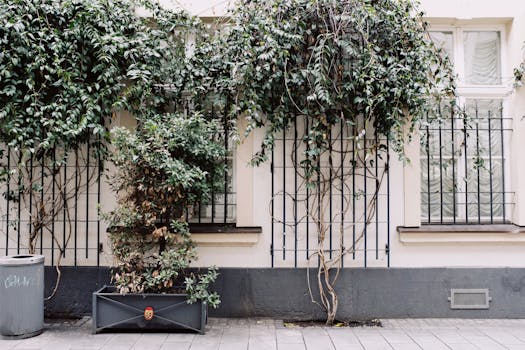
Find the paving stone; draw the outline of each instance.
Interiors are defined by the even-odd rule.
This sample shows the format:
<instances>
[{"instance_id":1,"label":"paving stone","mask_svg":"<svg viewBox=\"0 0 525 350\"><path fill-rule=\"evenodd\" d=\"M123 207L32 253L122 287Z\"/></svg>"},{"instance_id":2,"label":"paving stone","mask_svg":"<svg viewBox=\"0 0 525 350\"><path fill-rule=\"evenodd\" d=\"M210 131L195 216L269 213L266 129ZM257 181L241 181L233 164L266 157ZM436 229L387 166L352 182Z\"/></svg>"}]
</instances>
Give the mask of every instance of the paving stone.
<instances>
[{"instance_id":1,"label":"paving stone","mask_svg":"<svg viewBox=\"0 0 525 350\"><path fill-rule=\"evenodd\" d=\"M356 332L356 336L363 347L368 350L381 350L386 349L391 350L392 348L387 342L380 334L378 331L376 334L370 334L362 332L360 333Z\"/></svg>"},{"instance_id":2,"label":"paving stone","mask_svg":"<svg viewBox=\"0 0 525 350\"><path fill-rule=\"evenodd\" d=\"M160 350L189 350L191 346L191 342L166 342L161 346Z\"/></svg>"},{"instance_id":3,"label":"paving stone","mask_svg":"<svg viewBox=\"0 0 525 350\"><path fill-rule=\"evenodd\" d=\"M283 344L278 344L278 350L306 350L305 344L303 343L294 344L290 343L281 343Z\"/></svg>"},{"instance_id":4,"label":"paving stone","mask_svg":"<svg viewBox=\"0 0 525 350\"><path fill-rule=\"evenodd\" d=\"M462 344L469 343L458 331L452 330L443 330L439 329L432 332L437 337L443 342L447 344Z\"/></svg>"},{"instance_id":5,"label":"paving stone","mask_svg":"<svg viewBox=\"0 0 525 350\"><path fill-rule=\"evenodd\" d=\"M250 336L248 345L248 349L251 350L276 350L277 348L277 344L276 340L275 335L257 335L253 336Z\"/></svg>"},{"instance_id":6,"label":"paving stone","mask_svg":"<svg viewBox=\"0 0 525 350\"><path fill-rule=\"evenodd\" d=\"M510 350L525 350L525 345L509 345L506 347Z\"/></svg>"},{"instance_id":7,"label":"paving stone","mask_svg":"<svg viewBox=\"0 0 525 350\"><path fill-rule=\"evenodd\" d=\"M113 345L106 345L102 347L101 346L101 350L131 350L129 349L133 348L128 345L120 345L117 344Z\"/></svg>"},{"instance_id":8,"label":"paving stone","mask_svg":"<svg viewBox=\"0 0 525 350\"><path fill-rule=\"evenodd\" d=\"M277 344L303 344L304 346L304 342L301 331L298 329L289 329L283 328L285 329L276 329L276 334Z\"/></svg>"},{"instance_id":9,"label":"paving stone","mask_svg":"<svg viewBox=\"0 0 525 350\"><path fill-rule=\"evenodd\" d=\"M335 350L335 348L330 337L324 328L318 327L312 327L310 328L304 328L302 331L304 341L307 349L310 350Z\"/></svg>"},{"instance_id":10,"label":"paving stone","mask_svg":"<svg viewBox=\"0 0 525 350\"><path fill-rule=\"evenodd\" d=\"M183 343L187 342L191 344L191 343L194 339L196 336L196 334L186 333L173 333L168 335L165 341L166 342L172 342Z\"/></svg>"},{"instance_id":11,"label":"paving stone","mask_svg":"<svg viewBox=\"0 0 525 350\"><path fill-rule=\"evenodd\" d=\"M485 335L464 335L465 339L467 339L470 343L474 345L478 348L480 349L495 350L505 350L506 348L493 340L489 337Z\"/></svg>"},{"instance_id":12,"label":"paving stone","mask_svg":"<svg viewBox=\"0 0 525 350\"><path fill-rule=\"evenodd\" d=\"M418 331L407 331L407 335L420 347L423 349L434 350L444 350L442 349L448 350L449 348L439 339L435 335L428 331L420 330Z\"/></svg>"},{"instance_id":13,"label":"paving stone","mask_svg":"<svg viewBox=\"0 0 525 350\"><path fill-rule=\"evenodd\" d=\"M491 330L487 330L483 332L489 337L495 340L499 343L505 345L519 345L524 344L524 342L511 334L505 331Z\"/></svg>"},{"instance_id":14,"label":"paving stone","mask_svg":"<svg viewBox=\"0 0 525 350\"><path fill-rule=\"evenodd\" d=\"M447 344L450 349L455 350L478 350L478 348L472 344L468 343L454 343L450 344Z\"/></svg>"},{"instance_id":15,"label":"paving stone","mask_svg":"<svg viewBox=\"0 0 525 350\"><path fill-rule=\"evenodd\" d=\"M405 343L398 343L394 344L389 344L396 350L421 350L421 347L413 343L409 344Z\"/></svg>"},{"instance_id":16,"label":"paving stone","mask_svg":"<svg viewBox=\"0 0 525 350\"><path fill-rule=\"evenodd\" d=\"M379 330L380 334L384 337L389 344L407 344L414 343L412 339L402 330Z\"/></svg>"},{"instance_id":17,"label":"paving stone","mask_svg":"<svg viewBox=\"0 0 525 350\"><path fill-rule=\"evenodd\" d=\"M341 328L337 329L328 329L327 332L336 348L337 349L349 348L353 347L362 349L362 346L354 332L350 329L346 328Z\"/></svg>"}]
</instances>

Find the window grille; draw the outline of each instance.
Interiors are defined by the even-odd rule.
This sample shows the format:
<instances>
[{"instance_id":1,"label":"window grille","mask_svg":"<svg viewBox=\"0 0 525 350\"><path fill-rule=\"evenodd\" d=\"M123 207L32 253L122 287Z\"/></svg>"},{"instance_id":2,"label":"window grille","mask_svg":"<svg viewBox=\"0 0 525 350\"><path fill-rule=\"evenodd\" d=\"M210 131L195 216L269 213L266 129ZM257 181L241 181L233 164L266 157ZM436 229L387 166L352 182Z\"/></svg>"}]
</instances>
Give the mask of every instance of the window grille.
<instances>
[{"instance_id":1,"label":"window grille","mask_svg":"<svg viewBox=\"0 0 525 350\"><path fill-rule=\"evenodd\" d=\"M503 115L502 101L497 99L467 99L465 103L465 115L454 115L451 109L441 106L438 110L439 115L429 115L422 124L421 164L422 186L421 206L422 220L425 223L505 223L507 218L510 194L506 190L506 168L505 144L511 130L510 126L511 120Z\"/></svg>"},{"instance_id":2,"label":"window grille","mask_svg":"<svg viewBox=\"0 0 525 350\"><path fill-rule=\"evenodd\" d=\"M226 224L236 222L236 201L235 164L235 143L227 137L228 133L228 126L225 124L220 136L226 150L226 155L223 160L224 164L224 172L220 175L222 182L219 189L212 191L209 201L197 204L188 219L189 223L203 223Z\"/></svg>"}]
</instances>

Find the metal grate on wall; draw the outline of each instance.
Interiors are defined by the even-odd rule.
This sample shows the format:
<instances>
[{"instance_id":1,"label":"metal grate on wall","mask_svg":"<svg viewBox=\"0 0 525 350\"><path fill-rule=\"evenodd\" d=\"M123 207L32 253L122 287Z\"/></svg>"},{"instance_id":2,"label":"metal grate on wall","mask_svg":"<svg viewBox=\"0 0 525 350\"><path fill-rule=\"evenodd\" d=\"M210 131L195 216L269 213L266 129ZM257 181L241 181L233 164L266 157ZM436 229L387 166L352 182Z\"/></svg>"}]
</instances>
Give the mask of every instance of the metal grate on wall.
<instances>
[{"instance_id":1,"label":"metal grate on wall","mask_svg":"<svg viewBox=\"0 0 525 350\"><path fill-rule=\"evenodd\" d=\"M318 265L316 251L319 244L319 233L325 237L322 247L326 257L334 263L343 267L360 266L389 266L390 262L390 179L388 170L389 158L389 149L388 140L382 139L384 147L374 152L369 149L378 140L374 134L363 125L348 123L343 123L333 128L327 136L328 150L318 159L318 165L321 170L314 184L308 185L304 178L301 163L309 147L303 137L309 130L308 122L299 116L288 130L282 132L282 136L276 139L271 158L271 191L272 195L269 212L272 218L271 235L271 267L313 267ZM340 252L344 252L344 257L340 258Z\"/></svg>"},{"instance_id":2,"label":"metal grate on wall","mask_svg":"<svg viewBox=\"0 0 525 350\"><path fill-rule=\"evenodd\" d=\"M108 191L107 186L102 179L103 165L97 152L98 142L90 142L67 154L55 149L42 158L13 148L6 148L0 161L9 169L1 186L2 200L0 206L0 248L5 255L22 254L30 251L30 237L34 237L34 252L46 256L46 264L54 265L60 259L62 265L100 265L105 243L103 236L106 227L99 219L100 204L102 200L101 194ZM32 188L22 180L28 177L33 184Z\"/></svg>"},{"instance_id":3,"label":"metal grate on wall","mask_svg":"<svg viewBox=\"0 0 525 350\"><path fill-rule=\"evenodd\" d=\"M110 211L115 204L115 197L106 179L106 175L111 175L111 170L104 172L105 165L101 162L96 151L98 144L94 141L80 147L77 151L64 154L57 150L40 159L13 148L7 148L0 161L10 169L0 187L0 252L7 255L28 253L30 237L35 237L35 252L46 256L46 264L55 265L60 258L61 265L77 266L81 265L88 266L112 265L112 258L105 233L107 226L98 213ZM223 224L235 222L236 212L236 197L233 170L234 166L233 143L226 138L222 138L225 148L229 150L223 161L225 165L224 173L219 175L225 180L220 188L212 194L210 202L197 205L191 221L197 223L212 223ZM29 178L34 185L31 190L22 178ZM56 159L63 159L61 166L54 166ZM24 167L17 166L24 162Z\"/></svg>"}]
</instances>

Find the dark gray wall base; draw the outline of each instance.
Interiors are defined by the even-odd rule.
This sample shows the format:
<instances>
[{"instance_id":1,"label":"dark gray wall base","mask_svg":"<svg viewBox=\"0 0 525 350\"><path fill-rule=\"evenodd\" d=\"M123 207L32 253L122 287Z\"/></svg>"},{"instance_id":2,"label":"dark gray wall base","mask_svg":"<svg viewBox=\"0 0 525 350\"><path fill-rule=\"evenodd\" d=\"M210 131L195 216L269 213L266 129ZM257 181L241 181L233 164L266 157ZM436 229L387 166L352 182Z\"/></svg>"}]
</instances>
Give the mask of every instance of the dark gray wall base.
<instances>
[{"instance_id":1,"label":"dark gray wall base","mask_svg":"<svg viewBox=\"0 0 525 350\"><path fill-rule=\"evenodd\" d=\"M66 266L61 268L62 275L56 295L50 300L45 302L45 317L61 318L78 317L91 314L92 293L105 285L109 285L111 280L109 268L105 267L72 267ZM45 266L45 297L49 296L54 288L57 276L56 268Z\"/></svg>"},{"instance_id":2,"label":"dark gray wall base","mask_svg":"<svg viewBox=\"0 0 525 350\"><path fill-rule=\"evenodd\" d=\"M357 268L343 270L337 284L339 299L339 318L358 320L376 318L436 317L479 318L525 318L525 268L406 268ZM220 270L220 276L213 289L221 295L222 303L219 309L210 309L210 317L270 317L290 319L320 319L324 316L322 310L312 302L308 292L306 269L252 269L226 268ZM110 281L109 268L83 267L64 267L61 285L56 297L51 301L46 303L46 316L79 316L91 313L91 293ZM448 299L451 288L462 289L475 289L488 288L492 299L488 310L451 310ZM53 268L46 268L46 293L50 292L56 274ZM315 298L316 292L314 279L316 271L312 270L311 275Z\"/></svg>"}]
</instances>

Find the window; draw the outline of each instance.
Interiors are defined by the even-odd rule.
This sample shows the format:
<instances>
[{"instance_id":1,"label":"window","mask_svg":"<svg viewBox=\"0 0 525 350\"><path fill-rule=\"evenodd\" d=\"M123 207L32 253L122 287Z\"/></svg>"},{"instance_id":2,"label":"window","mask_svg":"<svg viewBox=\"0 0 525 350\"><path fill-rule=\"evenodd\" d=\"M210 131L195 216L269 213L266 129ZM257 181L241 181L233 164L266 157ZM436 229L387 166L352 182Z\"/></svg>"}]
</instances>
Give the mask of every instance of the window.
<instances>
[{"instance_id":1,"label":"window","mask_svg":"<svg viewBox=\"0 0 525 350\"><path fill-rule=\"evenodd\" d=\"M236 223L237 215L236 211L237 207L236 188L237 190L236 177L236 146L235 141L230 138L231 130L229 123L225 122L216 136L219 141L223 143L226 154L223 160L224 172L218 175L222 180L221 188L211 192L209 201L198 203L193 209L191 213L187 213L187 218L190 224L218 224L223 225ZM214 98L213 96L208 100L199 101L201 107L205 107L212 116L221 112L216 110ZM189 56L193 55L196 38L194 34L190 34L186 39L186 52ZM188 98L184 107L187 114L193 110L195 101ZM216 27L212 24L208 25L209 30L221 30L221 26Z\"/></svg>"},{"instance_id":2,"label":"window","mask_svg":"<svg viewBox=\"0 0 525 350\"><path fill-rule=\"evenodd\" d=\"M190 219L190 223L223 224L236 223L236 198L235 159L235 142L229 139L224 135L228 135L227 129L222 128L220 137L224 143L225 148L227 153L224 159L224 173L219 175L223 180L221 188L217 191L212 192L209 201L205 203L200 203L196 206Z\"/></svg>"},{"instance_id":3,"label":"window","mask_svg":"<svg viewBox=\"0 0 525 350\"><path fill-rule=\"evenodd\" d=\"M428 116L422 124L421 165L421 223L462 223L502 223L507 221L509 212L509 182L506 178L508 162L506 153L511 121L505 114L505 98L510 91L512 82L510 76L506 82L502 63L503 28L488 28L463 27L436 29L430 33L431 39L440 46L453 64L458 77L458 104L462 112L455 112L447 102L435 107L436 112Z\"/></svg>"}]
</instances>

